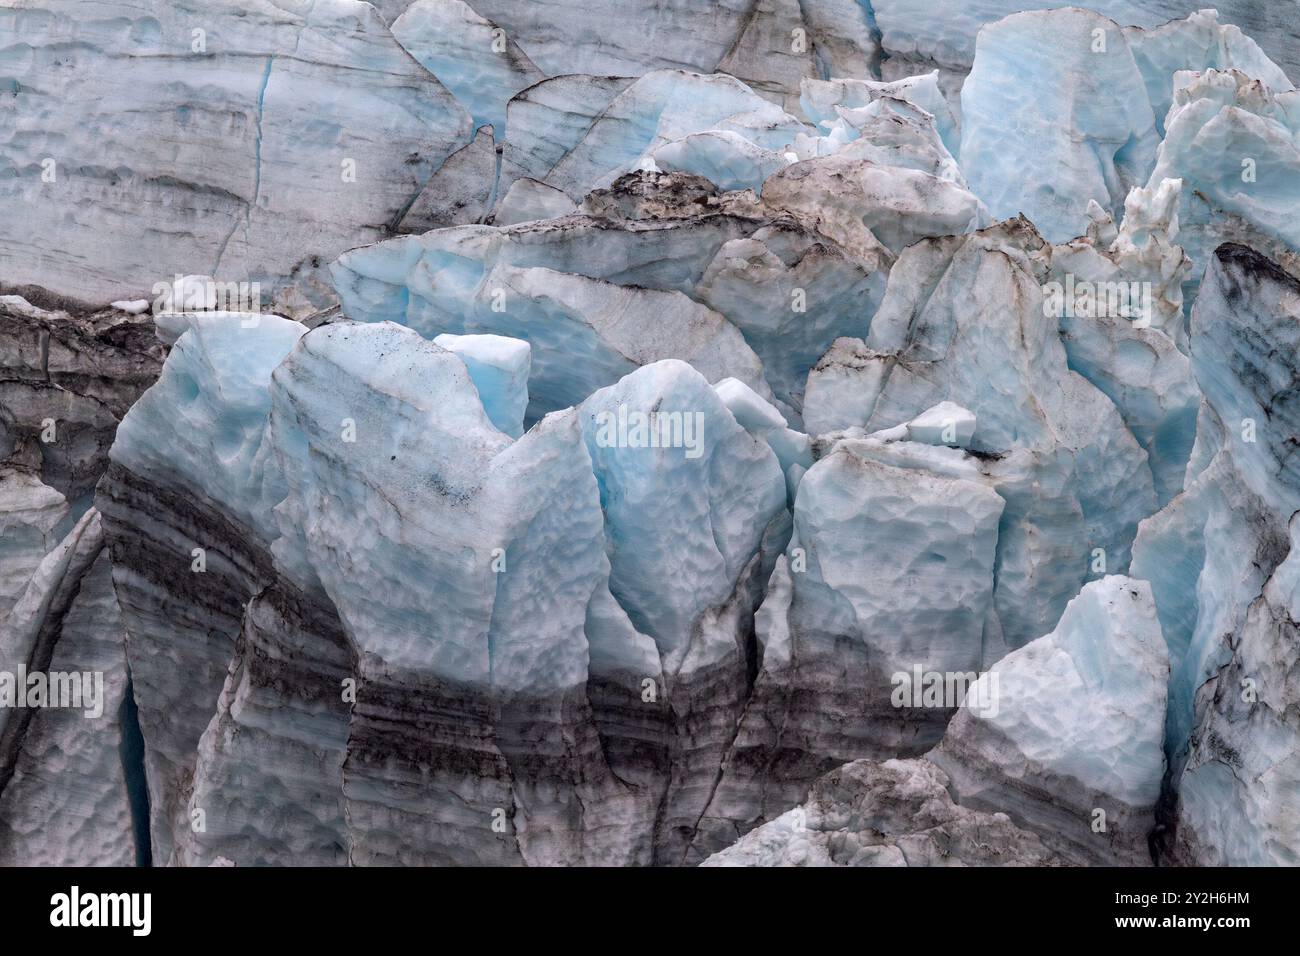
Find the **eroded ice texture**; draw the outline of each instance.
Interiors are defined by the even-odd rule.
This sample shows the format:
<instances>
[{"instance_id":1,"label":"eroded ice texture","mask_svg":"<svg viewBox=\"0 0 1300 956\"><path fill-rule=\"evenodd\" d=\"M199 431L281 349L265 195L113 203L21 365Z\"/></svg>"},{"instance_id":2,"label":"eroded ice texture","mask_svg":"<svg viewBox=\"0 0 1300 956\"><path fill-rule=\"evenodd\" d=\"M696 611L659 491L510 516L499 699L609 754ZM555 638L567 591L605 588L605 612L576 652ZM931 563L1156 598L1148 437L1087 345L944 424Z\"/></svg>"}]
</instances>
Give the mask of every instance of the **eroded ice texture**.
<instances>
[{"instance_id":1,"label":"eroded ice texture","mask_svg":"<svg viewBox=\"0 0 1300 956\"><path fill-rule=\"evenodd\" d=\"M266 295L285 285L284 304L306 309L324 292L314 268L357 242L377 240L449 154L470 138L470 117L441 84L406 53L371 6L352 0L292 0L251 6L232 0L156 4L147 0L119 0L92 9L66 0L25 0L3 11L5 74L13 86L11 131L0 152L6 204L29 209L24 230L0 237L9 265L6 282L33 283L88 301L135 298L177 274L208 273L226 281L266 281ZM57 128L51 125L52 110L64 118Z\"/></svg>"},{"instance_id":2,"label":"eroded ice texture","mask_svg":"<svg viewBox=\"0 0 1300 956\"><path fill-rule=\"evenodd\" d=\"M966 807L1007 812L1019 823L1037 832L1046 844L1085 859L1141 864L1149 859L1147 836L1165 769L1161 717L1165 708L1168 656L1148 583L1120 576L1111 576L1087 584L1067 607L1053 632L1013 652L989 670L969 692L982 706L961 709L932 758L951 777L953 798ZM1105 813L1105 832L1097 831L1092 824L1098 808Z\"/></svg>"},{"instance_id":3,"label":"eroded ice texture","mask_svg":"<svg viewBox=\"0 0 1300 956\"><path fill-rule=\"evenodd\" d=\"M732 846L706 859L703 866L866 866L870 867L935 866L1052 865L1061 861L1044 847L1035 833L1016 826L1005 814L969 810L953 802L947 776L929 760L893 759L881 762L859 760L832 771L813 785L806 802L747 834Z\"/></svg>"},{"instance_id":4,"label":"eroded ice texture","mask_svg":"<svg viewBox=\"0 0 1300 956\"><path fill-rule=\"evenodd\" d=\"M1212 59L1226 54L1246 59L1253 44L1235 28L1257 41L1272 58L1294 76L1300 74L1300 53L1296 49L1297 31L1287 6L1244 0L1220 0L1216 4L1222 24L1216 32L1210 10L1200 14L1197 0L1092 0L1085 6L1125 27L1131 25L1158 33L1155 48L1193 56L1186 68L1198 69L1217 65ZM917 72L940 67L949 83L959 83L975 56L980 27L1018 12L1059 7L1057 0L969 0L958 5L937 5L929 0L871 0L876 22L880 29L885 71ZM1163 27L1166 21L1188 18L1188 26ZM1162 66L1160 54L1154 54L1152 66Z\"/></svg>"},{"instance_id":5,"label":"eroded ice texture","mask_svg":"<svg viewBox=\"0 0 1300 956\"><path fill-rule=\"evenodd\" d=\"M857 866L1129 863L1140 865L1148 860L1147 839L1165 768L1161 727L1168 660L1149 587L1141 581L1113 575L1087 585L1071 603L1053 632L1006 656L967 689L967 695L939 745L924 758L851 762L816 781L803 805L776 816L709 860L707 865ZM1095 828L1098 811L1105 812L1105 830Z\"/></svg>"},{"instance_id":6,"label":"eroded ice texture","mask_svg":"<svg viewBox=\"0 0 1300 956\"><path fill-rule=\"evenodd\" d=\"M1045 11L1039 3L820 0L614 6L493 0L329 0L201 11L122 0L82 17L60 0L27 0L1 14L16 127L0 156L14 204L40 212L0 237L11 265L0 300L0 662L102 668L111 700L103 719L0 712L0 852L47 861L204 865L659 864L745 864L1286 863L1297 861L1295 457L1297 110L1285 13L1234 1L1218 17L1173 0ZM232 306L213 282L262 279L261 299ZM897 695L928 673L959 681L933 701ZM158 305L159 279L198 298Z\"/></svg>"},{"instance_id":7,"label":"eroded ice texture","mask_svg":"<svg viewBox=\"0 0 1300 956\"><path fill-rule=\"evenodd\" d=\"M810 433L859 428L864 434L898 427L943 401L955 402L978 418L972 448L996 456L983 467L1009 505L998 544L997 608L1009 646L1018 646L1049 629L1088 574L1089 553L1100 547L1111 570L1124 569L1137 523L1157 507L1148 459L1110 400L1082 377L1070 371L1055 319L1043 306L1043 282L1047 277L1051 250L1024 220L1005 222L970 236L923 241L908 248L893 267L884 300L866 343L840 340L810 375L804 413Z\"/></svg>"},{"instance_id":8,"label":"eroded ice texture","mask_svg":"<svg viewBox=\"0 0 1300 956\"><path fill-rule=\"evenodd\" d=\"M4 707L0 729L0 862L7 866L132 866L138 859L122 748L122 731L119 720L128 683L124 638L100 517L92 507L35 570L0 639L0 669L10 674L38 672L71 675L83 689L77 706L17 709Z\"/></svg>"},{"instance_id":9,"label":"eroded ice texture","mask_svg":"<svg viewBox=\"0 0 1300 956\"><path fill-rule=\"evenodd\" d=\"M807 371L839 334L865 334L884 286L880 272L890 259L880 242L859 224L852 248L838 244L818 213L759 201L746 193L719 193L710 183L683 174L637 173L585 199L583 215L497 228L468 226L397 239L346 253L331 268L347 315L360 321L400 321L425 335L491 333L526 339L532 346L529 418L579 402L640 364L670 357L688 361L713 381L733 376L798 415ZM953 184L909 170L913 177L975 200ZM920 212L916 228L925 234L944 227ZM817 187L829 194L841 186L828 176ZM882 183L898 169L872 166ZM970 205L957 218L964 226L975 209ZM879 208L880 219L892 221L887 203Z\"/></svg>"},{"instance_id":10,"label":"eroded ice texture","mask_svg":"<svg viewBox=\"0 0 1300 956\"><path fill-rule=\"evenodd\" d=\"M1109 19L1080 9L1016 14L980 30L972 71L962 88L962 163L972 187L999 219L1024 213L1050 241L1061 242L1085 232L1087 201L1094 200L1110 211L1117 211L1130 187L1142 183L1150 172L1159 141L1143 79L1122 31Z\"/></svg>"},{"instance_id":11,"label":"eroded ice texture","mask_svg":"<svg viewBox=\"0 0 1300 956\"><path fill-rule=\"evenodd\" d=\"M1272 863L1294 860L1298 838L1294 817L1284 802L1269 810L1273 781L1284 787L1294 763L1294 734L1288 729L1294 691L1285 675L1293 669L1295 647L1285 610L1294 551L1288 527L1300 503L1291 447L1296 428L1289 356L1294 355L1298 282L1266 257L1242 246L1225 245L1216 250L1192 313L1191 346L1193 372L1206 400L1200 419L1206 460L1190 478L1187 490L1143 525L1135 547L1134 571L1151 579L1172 661L1167 743L1186 811L1174 853L1189 862Z\"/></svg>"},{"instance_id":12,"label":"eroded ice texture","mask_svg":"<svg viewBox=\"0 0 1300 956\"><path fill-rule=\"evenodd\" d=\"M1184 183L1178 210L1182 243L1195 265L1188 284L1190 292L1210 264L1214 249L1223 241L1244 241L1295 271L1295 248L1300 241L1296 212L1300 197L1300 151L1295 143L1300 124L1300 94L1288 87L1282 91L1235 68L1223 71L1210 69L1202 73L1180 72L1174 77L1173 100L1165 121L1166 132L1151 179L1153 185L1165 178L1180 177Z\"/></svg>"}]
</instances>

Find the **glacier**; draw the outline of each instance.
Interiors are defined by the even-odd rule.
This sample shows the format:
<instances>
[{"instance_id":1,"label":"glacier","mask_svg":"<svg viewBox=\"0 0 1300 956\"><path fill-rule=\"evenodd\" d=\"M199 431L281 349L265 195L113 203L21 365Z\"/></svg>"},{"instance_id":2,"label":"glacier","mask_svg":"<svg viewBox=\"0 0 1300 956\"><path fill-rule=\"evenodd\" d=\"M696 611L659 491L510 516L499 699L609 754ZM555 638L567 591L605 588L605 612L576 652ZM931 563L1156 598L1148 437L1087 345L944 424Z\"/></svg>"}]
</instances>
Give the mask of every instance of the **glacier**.
<instances>
[{"instance_id":1,"label":"glacier","mask_svg":"<svg viewBox=\"0 0 1300 956\"><path fill-rule=\"evenodd\" d=\"M1279 7L1229 0L1213 11L1179 0L1091 0L1085 9L1025 0L740 0L525 4L503 0L112 0L10 0L0 11L0 84L11 120L0 138L0 192L19 213L0 228L0 677L85 671L103 678L99 712L0 703L0 864L84 866L1187 866L1300 864L1300 641L1300 423L1294 383L1300 371L1300 36Z\"/></svg>"}]
</instances>

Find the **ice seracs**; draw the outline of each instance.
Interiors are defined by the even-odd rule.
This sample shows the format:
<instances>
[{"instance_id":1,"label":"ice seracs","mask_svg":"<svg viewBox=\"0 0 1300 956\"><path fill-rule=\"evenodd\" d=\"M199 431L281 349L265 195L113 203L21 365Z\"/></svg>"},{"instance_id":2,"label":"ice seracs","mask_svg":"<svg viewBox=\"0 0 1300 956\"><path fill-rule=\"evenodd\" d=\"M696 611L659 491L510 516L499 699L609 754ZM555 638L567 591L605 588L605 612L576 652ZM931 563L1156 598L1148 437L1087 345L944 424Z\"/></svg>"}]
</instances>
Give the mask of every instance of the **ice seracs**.
<instances>
[{"instance_id":1,"label":"ice seracs","mask_svg":"<svg viewBox=\"0 0 1300 956\"><path fill-rule=\"evenodd\" d=\"M1295 665L1287 614L1292 569L1294 514L1300 507L1292 450L1297 406L1291 389L1300 283L1264 255L1240 245L1226 244L1217 248L1193 309L1190 340L1193 372L1205 397L1186 490L1142 525L1135 545L1133 571L1150 579L1172 661L1166 736L1180 808L1176 833L1166 835L1166 850L1186 862L1273 863L1295 859L1296 827L1284 802L1273 812L1273 782L1287 779L1294 763L1293 692L1287 675Z\"/></svg>"},{"instance_id":2,"label":"ice seracs","mask_svg":"<svg viewBox=\"0 0 1300 956\"><path fill-rule=\"evenodd\" d=\"M1005 0L938 5L910 0L533 5L506 0L286 0L274 10L125 0L85 18L63 0L25 0L4 12L17 126L0 151L0 193L30 209L0 245L0 670L102 670L102 714L0 708L0 859L179 865L934 865L1296 862L1298 488L1293 452L1300 259L1295 229L1296 105L1278 12L1239 0L1162 25L1175 1L1096 0L1097 12Z\"/></svg>"},{"instance_id":3,"label":"ice seracs","mask_svg":"<svg viewBox=\"0 0 1300 956\"><path fill-rule=\"evenodd\" d=\"M994 700L994 707L960 709L931 758L948 774L954 799L964 807L1005 812L1020 825L1036 831L1046 845L1079 861L1143 864L1151 859L1148 844L1165 769L1162 726L1168 671L1168 656L1148 584L1112 575L1090 583L1070 602L1053 632L1009 654L979 679L991 686L985 697Z\"/></svg>"},{"instance_id":4,"label":"ice seracs","mask_svg":"<svg viewBox=\"0 0 1300 956\"><path fill-rule=\"evenodd\" d=\"M1152 166L1159 141L1143 78L1121 29L1114 21L1079 8L1019 13L980 29L973 66L961 92L962 129L961 158L968 181L996 218L1025 214L1050 241L1061 242L1084 233L1087 224L1084 213L1089 200L1116 212L1131 186L1144 182ZM1089 142L1089 149L1078 149L1079 137Z\"/></svg>"},{"instance_id":5,"label":"ice seracs","mask_svg":"<svg viewBox=\"0 0 1300 956\"><path fill-rule=\"evenodd\" d=\"M464 362L490 420L501 431L516 438L522 434L524 417L528 402L528 383L531 361L531 349L527 341L494 335L453 335L445 333L434 338L435 344L459 355Z\"/></svg>"},{"instance_id":6,"label":"ice seracs","mask_svg":"<svg viewBox=\"0 0 1300 956\"><path fill-rule=\"evenodd\" d=\"M937 747L922 758L849 762L813 783L807 802L768 821L707 861L707 865L853 865L857 866L1145 864L1165 767L1161 727L1168 660L1148 585L1114 575L1088 584L1068 607L1055 631L1013 652L979 676ZM969 706L970 697L980 697L981 706Z\"/></svg>"},{"instance_id":7,"label":"ice seracs","mask_svg":"<svg viewBox=\"0 0 1300 956\"><path fill-rule=\"evenodd\" d=\"M1149 185L1157 185L1163 178L1181 178L1184 184L1178 207L1181 241L1194 265L1188 292L1209 266L1214 249L1224 241L1245 242L1295 271L1295 249L1300 240L1297 230L1295 185L1300 167L1300 151L1296 146L1296 103L1300 95L1289 87L1278 89L1238 68L1176 73L1171 104L1165 122L1166 130Z\"/></svg>"},{"instance_id":8,"label":"ice seracs","mask_svg":"<svg viewBox=\"0 0 1300 956\"><path fill-rule=\"evenodd\" d=\"M809 432L831 433L861 428L860 436L895 429L941 402L952 402L977 416L971 449L988 456L975 471L991 481L1009 505L998 541L999 561L995 599L1008 646L1016 647L1049 629L1088 574L1088 555L1100 548L1110 570L1123 570L1138 522L1157 508L1148 459L1109 398L1069 368L1056 317L1044 308L1043 285L1050 270L1050 248L1024 219L1007 221L969 235L924 240L907 248L892 268L887 290L866 342L840 339L810 374L803 413Z\"/></svg>"}]
</instances>

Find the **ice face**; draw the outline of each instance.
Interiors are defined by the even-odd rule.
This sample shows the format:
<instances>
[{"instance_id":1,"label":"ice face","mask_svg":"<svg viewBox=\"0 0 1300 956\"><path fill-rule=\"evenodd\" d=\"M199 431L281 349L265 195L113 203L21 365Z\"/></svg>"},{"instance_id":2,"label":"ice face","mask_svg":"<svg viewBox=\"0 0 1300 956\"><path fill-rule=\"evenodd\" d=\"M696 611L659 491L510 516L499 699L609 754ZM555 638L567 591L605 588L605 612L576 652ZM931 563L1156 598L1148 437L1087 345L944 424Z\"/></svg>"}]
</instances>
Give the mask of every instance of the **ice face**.
<instances>
[{"instance_id":1,"label":"ice face","mask_svg":"<svg viewBox=\"0 0 1300 956\"><path fill-rule=\"evenodd\" d=\"M1165 765L1161 728L1168 660L1149 587L1141 581L1113 575L1088 584L1069 605L1053 632L1004 657L970 686L941 743L923 759L850 763L815 783L808 803L771 821L710 861L711 865L911 865L931 863L935 837L965 860L1007 862L1025 857L1034 862L1141 864L1146 860L1151 808L1159 796ZM972 844L965 831L981 824L993 826ZM854 814L836 810L846 799L854 802ZM1102 812L1105 829L1092 827Z\"/></svg>"},{"instance_id":2,"label":"ice face","mask_svg":"<svg viewBox=\"0 0 1300 956\"><path fill-rule=\"evenodd\" d=\"M753 185L756 173L775 163L784 147L810 128L732 77L721 73L705 75L675 70L656 70L625 84L585 77L561 77L524 92L523 101L513 100L506 121L513 125L506 141L502 162L518 167L520 173L562 190L577 202L593 189L610 184L622 174L638 168L668 144L680 143L665 154L665 162L679 162L687 172L725 171L734 181L744 166L752 166L742 185ZM591 118L584 124L566 116L558 128L542 128L560 108L570 114L569 98L581 99L575 110ZM682 143L694 134L707 133L730 135Z\"/></svg>"},{"instance_id":3,"label":"ice face","mask_svg":"<svg viewBox=\"0 0 1300 956\"><path fill-rule=\"evenodd\" d=\"M506 104L514 94L546 77L506 33L461 0L416 0L391 25L394 38L424 67L441 81L471 116L475 127L492 126L498 141L506 135Z\"/></svg>"},{"instance_id":4,"label":"ice face","mask_svg":"<svg viewBox=\"0 0 1300 956\"><path fill-rule=\"evenodd\" d=\"M0 718L0 733L14 748L0 764L0 834L0 862L8 866L130 866L139 864L121 746L123 730L118 718L129 686L121 618L113 588L110 564L99 514L92 507L31 573L27 587L8 618L0 643L0 671L24 673L29 663L46 659L47 674L73 675L83 688L79 706L20 711L6 705Z\"/></svg>"},{"instance_id":5,"label":"ice face","mask_svg":"<svg viewBox=\"0 0 1300 956\"><path fill-rule=\"evenodd\" d=\"M978 417L972 448L1001 455L993 469L1009 505L999 549L1004 561L997 602L1010 647L1018 646L1048 629L1087 575L1088 558L1073 564L1063 555L1078 546L1078 534L1105 554L1108 569L1124 569L1138 522L1156 509L1149 460L1108 398L1069 368L1055 318L1043 306L1043 288L1051 251L1022 219L1003 223L970 236L928 240L910 246L893 266L886 294L867 341L859 346L842 339L810 376L805 412L810 431L862 428L864 434L903 426L942 401L954 402ZM1044 575L1042 549L1054 549L1063 560L1049 562L1055 575ZM1011 598L1022 585L1035 590L1037 599Z\"/></svg>"},{"instance_id":6,"label":"ice face","mask_svg":"<svg viewBox=\"0 0 1300 956\"><path fill-rule=\"evenodd\" d=\"M990 684L987 697L997 703L981 712L967 708L950 730L948 741L991 733L1007 739L1019 759L1027 759L1049 771L1136 807L1155 805L1164 771L1163 734L1157 717L1162 713L1169 661L1148 584L1113 575L1087 585L1068 606L1054 632L1005 657L980 679ZM968 692L981 699L982 688ZM1135 842L1145 844L1145 832ZM1005 772L1014 773L1008 761Z\"/></svg>"},{"instance_id":7,"label":"ice face","mask_svg":"<svg viewBox=\"0 0 1300 956\"><path fill-rule=\"evenodd\" d=\"M501 431L516 438L522 434L524 414L528 404L528 383L531 361L531 348L526 341L493 335L458 335L445 334L435 337L434 343L459 355L464 362L490 420Z\"/></svg>"},{"instance_id":8,"label":"ice face","mask_svg":"<svg viewBox=\"0 0 1300 956\"><path fill-rule=\"evenodd\" d=\"M1054 247L1044 306L1057 315L1070 368L1083 376L1114 402L1129 430L1147 453L1157 496L1164 504L1184 488L1184 475L1197 432L1196 417L1200 399L1185 352L1187 337L1183 314L1182 282L1191 265L1176 239L1179 232L1177 209L1182 181L1165 179L1157 189L1134 188L1126 199L1124 219L1117 231L1108 216L1098 216L1087 236Z\"/></svg>"},{"instance_id":9,"label":"ice face","mask_svg":"<svg viewBox=\"0 0 1300 956\"><path fill-rule=\"evenodd\" d=\"M1097 0L1094 12L1039 3L823 0L609 5L462 0L286 0L279 8L189 7L119 0L88 19L60 0L24 0L4 13L15 133L0 152L13 205L0 314L0 671L39 660L103 670L110 716L91 730L55 714L0 718L0 858L130 863L148 826L154 864L650 865L715 864L1270 863L1297 862L1296 594L1300 592L1293 409L1299 272L1294 27L1277 8L1233 0L1221 16L1174 1ZM895 697L930 674L963 693Z\"/></svg>"},{"instance_id":10,"label":"ice face","mask_svg":"<svg viewBox=\"0 0 1300 956\"><path fill-rule=\"evenodd\" d=\"M579 409L584 436L600 488L611 552L611 589L638 628L653 637L665 656L686 646L693 623L706 608L725 601L740 573L756 553L764 530L783 508L786 498L781 465L771 449L742 428L706 380L684 362L656 362L593 394ZM684 497L687 487L703 492Z\"/></svg>"},{"instance_id":11,"label":"ice face","mask_svg":"<svg viewBox=\"0 0 1300 956\"><path fill-rule=\"evenodd\" d=\"M285 296L299 305L306 275L284 280L300 266L307 273L358 241L374 241L453 150L469 140L470 118L443 85L411 59L371 7L351 0L300 0L249 7L235 0L159 5L138 0L114 3L90 15L76 2L40 0L5 10L6 47L24 54L14 61L13 132L0 157L6 169L48 169L47 175L5 177L5 200L32 210L22 235L4 237L9 282L38 284L92 303L140 296L177 275L205 272L225 281L265 283L266 306L285 284L301 290ZM51 144L46 102L59 102L67 126Z\"/></svg>"},{"instance_id":12,"label":"ice face","mask_svg":"<svg viewBox=\"0 0 1300 956\"><path fill-rule=\"evenodd\" d=\"M196 313L189 317L190 327L177 342L157 384L134 406L118 430L111 460L148 479L201 491L254 531L268 528L267 508L276 502L263 497L262 486L266 463L263 440L270 405L267 387L271 374L307 330L301 324L270 315L241 316L222 313Z\"/></svg>"},{"instance_id":13,"label":"ice face","mask_svg":"<svg viewBox=\"0 0 1300 956\"><path fill-rule=\"evenodd\" d=\"M466 145L454 151L425 184L398 223L397 232L419 233L432 229L480 222L490 214L495 199L497 160L491 125L477 128L473 139Z\"/></svg>"},{"instance_id":14,"label":"ice face","mask_svg":"<svg viewBox=\"0 0 1300 956\"><path fill-rule=\"evenodd\" d=\"M377 668L420 670L470 686L517 682L533 687L542 670L561 688L580 682L586 667L582 623L603 552L598 545L566 564L581 598L554 587L555 613L540 614L526 629L510 624L511 603L541 596L530 580L535 573L556 582L555 571L528 554L562 531L553 521L583 520L597 524L571 538L577 546L600 526L593 479L573 480L590 470L575 424L552 419L515 445L492 425L462 359L401 327L382 324L328 326L312 334L276 373L271 433L291 497L277 512L283 527L311 527L306 554L351 638ZM540 628L558 635L567 628L574 641L539 639L530 646L551 659L545 664L512 659L513 641ZM556 508L545 517L507 505L512 499L532 510L567 485L567 493L587 500L587 511ZM356 564L337 562L345 541L354 556L363 548L371 574L359 577ZM495 586L494 560L508 568L512 558L525 570ZM459 586L427 590L408 587L415 580L460 580ZM554 489L527 475L537 467L553 469ZM361 504L362 526L348 500ZM431 631L432 620L446 623ZM491 637L501 627L502 640Z\"/></svg>"},{"instance_id":15,"label":"ice face","mask_svg":"<svg viewBox=\"0 0 1300 956\"><path fill-rule=\"evenodd\" d=\"M68 502L58 491L46 485L33 475L15 470L8 470L0 475L0 500L4 503L0 516L0 579L3 589L0 593L0 625L4 624L10 609L20 596L32 574L45 556L57 542L57 528L69 512Z\"/></svg>"},{"instance_id":16,"label":"ice face","mask_svg":"<svg viewBox=\"0 0 1300 956\"><path fill-rule=\"evenodd\" d=\"M1240 246L1224 245L1217 251L1193 310L1191 336L1192 368L1207 405L1201 427L1209 444L1218 449L1181 495L1143 524L1135 544L1133 571L1151 580L1172 662L1168 738L1171 756L1183 753L1192 730L1197 690L1231 655L1221 636L1235 631L1248 606L1287 551L1286 523L1296 508L1296 484L1286 437L1293 433L1293 403L1282 382L1290 377L1285 356L1294 353L1296 281L1261 254Z\"/></svg>"},{"instance_id":17,"label":"ice face","mask_svg":"<svg viewBox=\"0 0 1300 956\"><path fill-rule=\"evenodd\" d=\"M494 224L501 226L512 225L516 223L561 217L577 211L577 207L564 192L529 178L525 177L514 181L501 199L494 214Z\"/></svg>"},{"instance_id":18,"label":"ice face","mask_svg":"<svg viewBox=\"0 0 1300 956\"><path fill-rule=\"evenodd\" d=\"M793 504L800 478L812 464L811 440L808 436L787 426L785 417L773 406L738 379L728 378L714 384L714 390L739 424L752 435L767 443L776 455L786 479L789 503Z\"/></svg>"},{"instance_id":19,"label":"ice face","mask_svg":"<svg viewBox=\"0 0 1300 956\"><path fill-rule=\"evenodd\" d=\"M1297 522L1292 518L1289 538L1290 552L1245 614L1241 641L1220 678L1223 686L1239 691L1214 699L1215 682L1207 682L1196 700L1203 728L1214 736L1194 745L1181 781L1180 856L1185 863L1229 865L1294 865L1300 857L1300 837L1286 793L1297 784L1295 705L1297 686L1287 675L1294 667L1297 601ZM1232 755L1245 762L1248 775L1258 786L1243 786L1230 761Z\"/></svg>"},{"instance_id":20,"label":"ice face","mask_svg":"<svg viewBox=\"0 0 1300 956\"><path fill-rule=\"evenodd\" d=\"M1130 187L1144 182L1151 170L1159 141L1145 84L1122 30L1106 17L1078 9L1016 14L981 29L971 73L962 89L962 162L968 181L996 218L1026 214L1049 240L1059 243L1084 233L1089 199L1116 213ZM1075 148L1079 136L1090 142L1087 151Z\"/></svg>"},{"instance_id":21,"label":"ice face","mask_svg":"<svg viewBox=\"0 0 1300 956\"><path fill-rule=\"evenodd\" d=\"M1214 249L1223 241L1244 241L1285 262L1298 240L1295 214L1300 153L1295 146L1296 129L1300 128L1295 104L1300 97L1293 89L1277 90L1239 70L1208 70L1202 73L1181 72L1175 75L1173 101L1165 120L1166 131L1151 178L1152 186L1167 178L1181 178L1184 183L1178 210L1182 242L1194 264L1187 291L1195 293L1195 284L1210 263Z\"/></svg>"},{"instance_id":22,"label":"ice face","mask_svg":"<svg viewBox=\"0 0 1300 956\"><path fill-rule=\"evenodd\" d=\"M702 8L688 0L681 0L638 6L631 17L623 7L598 8L571 0L551 4L544 18L507 0L480 0L473 8L500 27L549 76L580 73L598 76L638 76L657 69L682 69L701 73L726 72L788 109L797 102L800 80L827 71L836 76L858 76L871 72L879 52L869 10L854 0L820 0L799 4L782 1L755 6L729 0Z\"/></svg>"},{"instance_id":23,"label":"ice face","mask_svg":"<svg viewBox=\"0 0 1300 956\"><path fill-rule=\"evenodd\" d=\"M864 334L883 294L883 277L863 260L834 248L813 234L775 224L723 244L706 268L698 287L701 298L736 324L763 363L765 377L776 397L794 409L801 408L808 369L817 362L837 336Z\"/></svg>"}]
</instances>

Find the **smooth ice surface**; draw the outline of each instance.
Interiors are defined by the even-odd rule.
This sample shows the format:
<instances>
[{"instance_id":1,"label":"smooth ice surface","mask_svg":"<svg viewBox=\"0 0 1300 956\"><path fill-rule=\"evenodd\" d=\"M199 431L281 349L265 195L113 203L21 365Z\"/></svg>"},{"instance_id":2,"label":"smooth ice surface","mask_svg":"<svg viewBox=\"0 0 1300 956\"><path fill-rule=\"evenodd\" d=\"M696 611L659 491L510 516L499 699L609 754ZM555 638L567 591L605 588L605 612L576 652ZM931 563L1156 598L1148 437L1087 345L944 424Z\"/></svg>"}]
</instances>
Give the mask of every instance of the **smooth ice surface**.
<instances>
[{"instance_id":1,"label":"smooth ice surface","mask_svg":"<svg viewBox=\"0 0 1300 956\"><path fill-rule=\"evenodd\" d=\"M578 206L562 191L525 177L514 181L504 195L494 214L494 224L500 226L542 219L556 218L575 212Z\"/></svg>"},{"instance_id":2,"label":"smooth ice surface","mask_svg":"<svg viewBox=\"0 0 1300 956\"><path fill-rule=\"evenodd\" d=\"M436 76L469 112L476 127L491 125L498 141L506 136L506 103L514 94L540 80L545 76L504 32L462 0L416 0L391 25L394 37L419 63Z\"/></svg>"},{"instance_id":3,"label":"smooth ice surface","mask_svg":"<svg viewBox=\"0 0 1300 956\"><path fill-rule=\"evenodd\" d=\"M930 444L968 446L976 429L977 420L974 413L951 402L941 402L906 423L906 433L910 440Z\"/></svg>"},{"instance_id":4,"label":"smooth ice surface","mask_svg":"<svg viewBox=\"0 0 1300 956\"><path fill-rule=\"evenodd\" d=\"M531 362L531 348L526 341L495 335L460 335L442 334L434 338L435 344L459 355L464 362L490 420L500 430L515 439L522 434L524 414L528 404L528 381Z\"/></svg>"}]
</instances>

